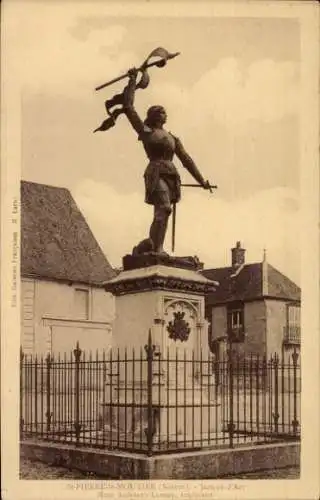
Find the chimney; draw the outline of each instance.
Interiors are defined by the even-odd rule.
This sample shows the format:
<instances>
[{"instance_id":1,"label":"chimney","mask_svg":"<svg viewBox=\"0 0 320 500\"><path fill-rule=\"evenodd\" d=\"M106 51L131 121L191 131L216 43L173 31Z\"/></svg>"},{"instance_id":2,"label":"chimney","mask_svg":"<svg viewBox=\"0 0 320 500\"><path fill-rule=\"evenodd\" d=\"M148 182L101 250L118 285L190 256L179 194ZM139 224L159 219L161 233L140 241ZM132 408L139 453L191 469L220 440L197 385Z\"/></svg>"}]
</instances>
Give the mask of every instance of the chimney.
<instances>
[{"instance_id":1,"label":"chimney","mask_svg":"<svg viewBox=\"0 0 320 500\"><path fill-rule=\"evenodd\" d=\"M245 264L245 249L241 248L241 244L240 241L237 241L236 245L237 246L231 249L232 259L232 268L235 270L239 268L241 266Z\"/></svg>"}]
</instances>

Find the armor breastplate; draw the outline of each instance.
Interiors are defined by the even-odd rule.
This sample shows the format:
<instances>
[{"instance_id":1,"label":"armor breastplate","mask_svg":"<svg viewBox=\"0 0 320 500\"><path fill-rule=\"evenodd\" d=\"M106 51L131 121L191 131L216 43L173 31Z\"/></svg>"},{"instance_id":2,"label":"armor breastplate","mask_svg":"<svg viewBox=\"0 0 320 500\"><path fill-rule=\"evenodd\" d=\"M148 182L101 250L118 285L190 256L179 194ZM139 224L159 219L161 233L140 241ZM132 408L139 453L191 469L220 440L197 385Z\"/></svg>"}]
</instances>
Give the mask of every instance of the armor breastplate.
<instances>
[{"instance_id":1,"label":"armor breastplate","mask_svg":"<svg viewBox=\"0 0 320 500\"><path fill-rule=\"evenodd\" d=\"M142 139L145 151L147 155L150 160L172 160L175 150L175 141L171 134L164 130L160 129L157 129L145 134Z\"/></svg>"}]
</instances>

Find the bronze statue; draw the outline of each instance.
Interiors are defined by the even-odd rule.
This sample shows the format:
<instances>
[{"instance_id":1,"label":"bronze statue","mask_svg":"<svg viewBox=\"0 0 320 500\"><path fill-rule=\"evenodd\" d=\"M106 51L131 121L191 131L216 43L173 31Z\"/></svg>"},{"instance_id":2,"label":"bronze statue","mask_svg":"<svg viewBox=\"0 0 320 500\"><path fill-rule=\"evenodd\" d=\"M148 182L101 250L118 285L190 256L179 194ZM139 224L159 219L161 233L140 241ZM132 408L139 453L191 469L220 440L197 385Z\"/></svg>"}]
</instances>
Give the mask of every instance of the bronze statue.
<instances>
[{"instance_id":1,"label":"bronze statue","mask_svg":"<svg viewBox=\"0 0 320 500\"><path fill-rule=\"evenodd\" d=\"M129 82L124 92L124 112L143 145L149 162L144 174L145 184L145 202L154 206L154 217L150 228L149 237L152 243L152 250L158 253L164 253L163 246L169 218L172 211L172 205L180 201L181 193L181 183L179 174L172 160L175 154L180 160L184 167L189 171L196 181L206 189L210 188L209 182L204 180L192 159L186 152L180 140L163 128L167 118L165 110L162 106L151 106L148 110L146 119L142 121L134 107L134 98L136 86L137 71L133 68L129 73Z\"/></svg>"},{"instance_id":2,"label":"bronze statue","mask_svg":"<svg viewBox=\"0 0 320 500\"><path fill-rule=\"evenodd\" d=\"M175 205L179 202L181 195L181 182L179 174L172 160L175 154L189 172L197 182L197 186L201 186L206 190L216 186L211 186L208 181L205 181L191 157L186 152L180 140L175 136L163 128L167 119L166 110L161 106L157 105L149 107L145 120L141 119L134 106L135 91L139 88L146 88L149 82L149 77L145 68L150 67L149 57L140 69L132 68L125 76L129 76L129 81L122 94L118 94L105 103L109 117L97 130L106 130L115 124L116 119L120 113L124 113L137 134L139 139L142 143L149 161L144 174L145 186L145 202L154 206L154 215L148 238L139 243L133 250L133 254L138 254L152 252L159 254L165 254L163 247L169 219L173 209L175 218ZM163 49L157 49L150 55L161 55L162 59L158 65L163 66L168 58L174 57L178 54L170 55ZM123 107L110 113L111 107L121 104ZM137 82L138 72L142 73L141 80ZM105 84L98 89L109 84Z\"/></svg>"}]
</instances>

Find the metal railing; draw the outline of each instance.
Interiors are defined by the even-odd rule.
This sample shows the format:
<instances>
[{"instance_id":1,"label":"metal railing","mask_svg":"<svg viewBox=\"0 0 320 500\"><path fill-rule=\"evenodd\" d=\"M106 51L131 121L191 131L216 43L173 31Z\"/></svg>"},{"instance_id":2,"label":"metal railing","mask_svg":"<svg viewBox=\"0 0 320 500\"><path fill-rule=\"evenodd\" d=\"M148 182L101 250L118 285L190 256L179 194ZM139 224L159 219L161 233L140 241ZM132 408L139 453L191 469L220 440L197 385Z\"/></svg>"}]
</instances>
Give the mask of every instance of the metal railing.
<instances>
[{"instance_id":1,"label":"metal railing","mask_svg":"<svg viewBox=\"0 0 320 500\"><path fill-rule=\"evenodd\" d=\"M231 355L214 361L211 355L204 355L177 349L161 353L153 343L150 334L145 349L103 352L94 355L82 352L78 344L71 354L55 357L49 355L45 358L21 354L20 373L20 439L33 438L76 445L154 454L217 447L231 447L264 442L299 439L300 433L300 372L299 355L295 349L288 359L275 355L270 358L256 356L244 357Z\"/></svg>"}]
</instances>

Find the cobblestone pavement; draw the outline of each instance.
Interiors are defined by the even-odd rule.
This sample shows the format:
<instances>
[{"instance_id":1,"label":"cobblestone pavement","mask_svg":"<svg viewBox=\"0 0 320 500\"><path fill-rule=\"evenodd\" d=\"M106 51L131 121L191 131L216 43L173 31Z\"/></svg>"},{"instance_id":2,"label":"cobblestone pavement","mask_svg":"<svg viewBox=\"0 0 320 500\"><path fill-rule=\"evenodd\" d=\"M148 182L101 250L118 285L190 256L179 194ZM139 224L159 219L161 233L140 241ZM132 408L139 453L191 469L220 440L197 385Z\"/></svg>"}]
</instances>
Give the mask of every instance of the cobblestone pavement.
<instances>
[{"instance_id":1,"label":"cobblestone pavement","mask_svg":"<svg viewBox=\"0 0 320 500\"><path fill-rule=\"evenodd\" d=\"M73 470L69 470L63 467L53 466L40 462L27 459L22 457L20 464L20 479L30 479L34 480L39 479L39 480L43 479L47 480L52 479L58 479L62 480L69 479L76 479L80 480L87 479L104 479L91 473L84 473L80 471ZM294 479L299 478L299 468L289 468L273 471L257 472L245 474L239 476L235 476L232 478L245 479Z\"/></svg>"},{"instance_id":2,"label":"cobblestone pavement","mask_svg":"<svg viewBox=\"0 0 320 500\"><path fill-rule=\"evenodd\" d=\"M60 480L69 479L100 479L99 477L91 473L85 473L80 471L74 470L69 470L63 467L54 466L44 463L37 461L30 460L22 457L20 461L20 479L33 479L31 480L39 479L43 479L47 480L52 479L62 479Z\"/></svg>"},{"instance_id":3,"label":"cobblestone pavement","mask_svg":"<svg viewBox=\"0 0 320 500\"><path fill-rule=\"evenodd\" d=\"M232 478L247 479L299 479L300 475L300 469L296 467L290 468L265 471L253 472L241 475L235 476Z\"/></svg>"}]
</instances>

